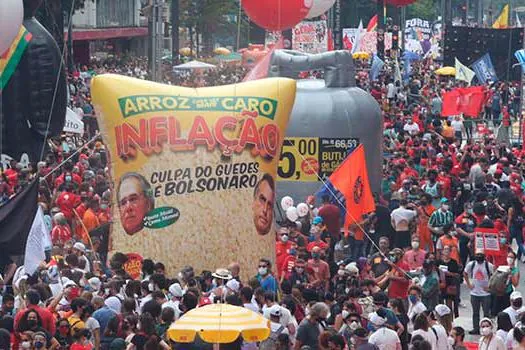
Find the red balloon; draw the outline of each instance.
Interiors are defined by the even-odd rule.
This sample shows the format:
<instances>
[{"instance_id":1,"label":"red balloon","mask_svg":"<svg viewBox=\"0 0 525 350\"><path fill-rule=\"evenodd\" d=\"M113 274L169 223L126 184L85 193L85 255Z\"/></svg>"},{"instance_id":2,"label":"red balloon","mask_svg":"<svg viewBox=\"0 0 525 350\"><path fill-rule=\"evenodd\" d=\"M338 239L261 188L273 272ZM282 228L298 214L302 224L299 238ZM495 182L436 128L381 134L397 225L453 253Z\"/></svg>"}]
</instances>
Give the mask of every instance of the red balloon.
<instances>
[{"instance_id":1,"label":"red balloon","mask_svg":"<svg viewBox=\"0 0 525 350\"><path fill-rule=\"evenodd\" d=\"M310 9L313 0L243 0L242 5L245 11L252 21L262 28L273 31L280 31L294 27L297 24L306 17Z\"/></svg>"}]
</instances>

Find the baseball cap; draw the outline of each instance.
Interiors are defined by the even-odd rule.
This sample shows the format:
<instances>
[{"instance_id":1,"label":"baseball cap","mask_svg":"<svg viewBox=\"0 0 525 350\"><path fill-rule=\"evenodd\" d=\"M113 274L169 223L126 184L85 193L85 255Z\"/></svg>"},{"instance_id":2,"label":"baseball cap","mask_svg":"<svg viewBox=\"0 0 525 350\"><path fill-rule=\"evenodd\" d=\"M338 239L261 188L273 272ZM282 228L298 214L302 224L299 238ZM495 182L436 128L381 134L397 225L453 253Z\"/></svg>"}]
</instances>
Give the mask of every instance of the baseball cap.
<instances>
[{"instance_id":1,"label":"baseball cap","mask_svg":"<svg viewBox=\"0 0 525 350\"><path fill-rule=\"evenodd\" d=\"M435 308L435 312L441 317L445 316L446 315L451 313L451 311L449 307L443 304L437 304Z\"/></svg>"},{"instance_id":2,"label":"baseball cap","mask_svg":"<svg viewBox=\"0 0 525 350\"><path fill-rule=\"evenodd\" d=\"M273 305L269 310L269 314L272 316L280 317L281 315L281 307L278 305Z\"/></svg>"},{"instance_id":3,"label":"baseball cap","mask_svg":"<svg viewBox=\"0 0 525 350\"><path fill-rule=\"evenodd\" d=\"M181 297L184 295L184 291L182 289L181 285L178 283L173 283L173 284L169 286L169 293L174 297Z\"/></svg>"},{"instance_id":4,"label":"baseball cap","mask_svg":"<svg viewBox=\"0 0 525 350\"><path fill-rule=\"evenodd\" d=\"M511 293L510 298L511 302L513 300L522 299L522 293L518 291L515 291Z\"/></svg>"},{"instance_id":5,"label":"baseball cap","mask_svg":"<svg viewBox=\"0 0 525 350\"><path fill-rule=\"evenodd\" d=\"M99 278L97 277L93 277L88 280L88 283L93 290L98 291L99 291L101 286L101 282Z\"/></svg>"},{"instance_id":6,"label":"baseball cap","mask_svg":"<svg viewBox=\"0 0 525 350\"><path fill-rule=\"evenodd\" d=\"M313 225L315 225L322 224L323 222L323 221L322 217L318 216L317 216L313 219L313 223L312 221Z\"/></svg>"},{"instance_id":7,"label":"baseball cap","mask_svg":"<svg viewBox=\"0 0 525 350\"><path fill-rule=\"evenodd\" d=\"M73 246L73 248L78 250L84 253L85 253L86 249L85 245L84 244L80 242L76 242Z\"/></svg>"}]
</instances>

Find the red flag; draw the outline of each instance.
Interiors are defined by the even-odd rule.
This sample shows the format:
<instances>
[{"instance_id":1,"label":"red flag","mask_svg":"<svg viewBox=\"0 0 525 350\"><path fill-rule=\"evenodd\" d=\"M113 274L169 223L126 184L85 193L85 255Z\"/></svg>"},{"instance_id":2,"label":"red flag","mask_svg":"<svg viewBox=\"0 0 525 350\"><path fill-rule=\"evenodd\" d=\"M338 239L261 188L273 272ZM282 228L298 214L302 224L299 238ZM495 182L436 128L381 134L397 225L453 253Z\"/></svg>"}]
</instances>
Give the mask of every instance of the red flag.
<instances>
[{"instance_id":1,"label":"red flag","mask_svg":"<svg viewBox=\"0 0 525 350\"><path fill-rule=\"evenodd\" d=\"M263 59L260 60L250 71L243 80L243 82L265 78L267 77L271 59L273 52L278 49L282 49L284 46L284 38L281 36L274 46L268 52Z\"/></svg>"},{"instance_id":2,"label":"red flag","mask_svg":"<svg viewBox=\"0 0 525 350\"><path fill-rule=\"evenodd\" d=\"M457 88L443 94L443 101L442 116L444 117L461 114L462 113L466 116L477 117L482 110L485 100L485 90L483 86L473 86L475 87L461 88Z\"/></svg>"},{"instance_id":3,"label":"red flag","mask_svg":"<svg viewBox=\"0 0 525 350\"><path fill-rule=\"evenodd\" d=\"M354 152L346 158L343 162L333 173L329 179L332 184L346 199L346 208L345 227L354 222L361 222L362 216L375 210L375 205L374 198L371 191L368 176L365 155L364 146L360 145Z\"/></svg>"},{"instance_id":4,"label":"red flag","mask_svg":"<svg viewBox=\"0 0 525 350\"><path fill-rule=\"evenodd\" d=\"M348 37L348 35L345 35L343 39L343 45L344 49L351 51L352 51L353 45L351 41Z\"/></svg>"},{"instance_id":5,"label":"red flag","mask_svg":"<svg viewBox=\"0 0 525 350\"><path fill-rule=\"evenodd\" d=\"M335 50L335 46L334 42L333 33L331 29L329 28L328 30L327 51L333 51Z\"/></svg>"},{"instance_id":6,"label":"red flag","mask_svg":"<svg viewBox=\"0 0 525 350\"><path fill-rule=\"evenodd\" d=\"M378 21L378 16L377 14L371 18L367 26L367 32L370 32L374 31L377 27Z\"/></svg>"}]
</instances>

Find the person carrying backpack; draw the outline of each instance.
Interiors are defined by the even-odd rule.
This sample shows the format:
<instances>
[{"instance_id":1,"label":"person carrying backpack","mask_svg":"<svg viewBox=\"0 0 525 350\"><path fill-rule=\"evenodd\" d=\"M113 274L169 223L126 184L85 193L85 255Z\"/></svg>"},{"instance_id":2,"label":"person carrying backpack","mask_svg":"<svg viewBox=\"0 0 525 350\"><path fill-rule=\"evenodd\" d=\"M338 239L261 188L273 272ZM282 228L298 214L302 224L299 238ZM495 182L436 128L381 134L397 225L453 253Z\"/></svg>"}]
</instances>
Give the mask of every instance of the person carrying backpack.
<instances>
[{"instance_id":1,"label":"person carrying backpack","mask_svg":"<svg viewBox=\"0 0 525 350\"><path fill-rule=\"evenodd\" d=\"M465 268L464 273L464 277L466 284L470 290L473 315L472 313L473 328L468 334L479 334L480 309L482 306L484 317L490 317L491 307L491 295L489 291L489 281L494 272L494 266L490 263L486 261L484 252L478 251L474 257L474 261L469 262Z\"/></svg>"},{"instance_id":2,"label":"person carrying backpack","mask_svg":"<svg viewBox=\"0 0 525 350\"><path fill-rule=\"evenodd\" d=\"M272 350L277 348L277 342L280 335L284 334L288 335L289 333L287 328L283 326L280 322L281 312L281 307L277 304L272 306L269 310L270 318L270 326L271 332L269 337L265 340L260 343L259 350Z\"/></svg>"}]
</instances>

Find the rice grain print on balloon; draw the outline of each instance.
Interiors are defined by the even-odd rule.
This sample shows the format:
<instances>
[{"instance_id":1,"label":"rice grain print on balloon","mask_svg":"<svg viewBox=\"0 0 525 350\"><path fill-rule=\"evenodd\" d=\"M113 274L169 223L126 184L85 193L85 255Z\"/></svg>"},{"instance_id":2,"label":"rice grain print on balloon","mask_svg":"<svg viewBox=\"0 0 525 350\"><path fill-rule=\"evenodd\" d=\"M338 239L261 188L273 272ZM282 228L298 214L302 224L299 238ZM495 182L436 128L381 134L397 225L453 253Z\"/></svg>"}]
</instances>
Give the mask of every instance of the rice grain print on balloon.
<instances>
[{"instance_id":1,"label":"rice grain print on balloon","mask_svg":"<svg viewBox=\"0 0 525 350\"><path fill-rule=\"evenodd\" d=\"M102 75L93 80L93 98L96 108L101 111L100 127L112 157L111 173L114 184L114 225L111 233L112 250L127 253L138 253L144 257L153 257L165 262L169 271L181 268L182 262L197 269L211 270L237 260L246 272L250 271L261 256L273 258L274 254L272 228L276 170L289 116L295 99L295 81L288 79L266 79L247 83L198 89L169 86L115 75Z\"/></svg>"}]
</instances>

